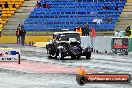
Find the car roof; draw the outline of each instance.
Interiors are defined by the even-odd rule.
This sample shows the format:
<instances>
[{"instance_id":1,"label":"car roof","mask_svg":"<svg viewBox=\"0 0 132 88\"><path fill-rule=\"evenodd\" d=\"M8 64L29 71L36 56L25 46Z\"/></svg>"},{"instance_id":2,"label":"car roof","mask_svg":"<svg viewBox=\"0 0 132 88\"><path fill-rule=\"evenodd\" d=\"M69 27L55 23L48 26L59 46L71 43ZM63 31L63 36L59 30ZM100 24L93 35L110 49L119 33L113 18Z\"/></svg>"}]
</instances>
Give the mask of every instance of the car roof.
<instances>
[{"instance_id":1,"label":"car roof","mask_svg":"<svg viewBox=\"0 0 132 88\"><path fill-rule=\"evenodd\" d=\"M66 31L64 32L55 32L54 35L62 34L71 33L75 33L80 34L78 32L72 31Z\"/></svg>"}]
</instances>

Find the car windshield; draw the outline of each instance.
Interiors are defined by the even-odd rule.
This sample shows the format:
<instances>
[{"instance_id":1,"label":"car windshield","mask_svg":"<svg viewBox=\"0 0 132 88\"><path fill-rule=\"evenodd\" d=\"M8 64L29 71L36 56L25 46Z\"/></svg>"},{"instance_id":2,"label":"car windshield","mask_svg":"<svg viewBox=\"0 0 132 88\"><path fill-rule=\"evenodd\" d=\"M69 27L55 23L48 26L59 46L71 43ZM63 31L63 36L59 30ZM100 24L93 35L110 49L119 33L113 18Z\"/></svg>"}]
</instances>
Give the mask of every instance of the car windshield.
<instances>
[{"instance_id":1,"label":"car windshield","mask_svg":"<svg viewBox=\"0 0 132 88\"><path fill-rule=\"evenodd\" d=\"M80 40L80 35L77 33L65 33L63 34L59 34L59 39L60 37L61 41L69 41L69 39L72 39L70 38L75 39L78 41Z\"/></svg>"}]
</instances>

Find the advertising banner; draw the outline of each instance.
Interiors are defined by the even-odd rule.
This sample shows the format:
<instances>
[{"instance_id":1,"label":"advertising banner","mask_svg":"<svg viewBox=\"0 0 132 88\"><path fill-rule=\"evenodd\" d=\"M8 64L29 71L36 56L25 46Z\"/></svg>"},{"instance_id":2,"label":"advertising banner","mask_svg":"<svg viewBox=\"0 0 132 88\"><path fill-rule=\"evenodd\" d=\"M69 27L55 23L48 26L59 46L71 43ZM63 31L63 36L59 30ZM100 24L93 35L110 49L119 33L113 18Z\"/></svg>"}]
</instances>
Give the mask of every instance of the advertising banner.
<instances>
[{"instance_id":1,"label":"advertising banner","mask_svg":"<svg viewBox=\"0 0 132 88\"><path fill-rule=\"evenodd\" d=\"M127 53L128 51L128 38L112 38L112 51L115 53Z\"/></svg>"},{"instance_id":2,"label":"advertising banner","mask_svg":"<svg viewBox=\"0 0 132 88\"><path fill-rule=\"evenodd\" d=\"M0 61L18 61L18 59L20 54L20 50L16 49L6 48L0 48Z\"/></svg>"}]
</instances>

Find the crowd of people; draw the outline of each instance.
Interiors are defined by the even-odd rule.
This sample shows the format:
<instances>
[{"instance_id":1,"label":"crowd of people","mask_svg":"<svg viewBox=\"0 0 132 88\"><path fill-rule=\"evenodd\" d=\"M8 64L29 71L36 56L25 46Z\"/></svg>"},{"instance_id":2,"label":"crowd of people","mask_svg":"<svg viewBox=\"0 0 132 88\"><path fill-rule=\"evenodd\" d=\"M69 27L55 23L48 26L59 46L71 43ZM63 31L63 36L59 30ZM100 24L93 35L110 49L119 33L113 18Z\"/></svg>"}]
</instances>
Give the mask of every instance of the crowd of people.
<instances>
[{"instance_id":1,"label":"crowd of people","mask_svg":"<svg viewBox=\"0 0 132 88\"><path fill-rule=\"evenodd\" d=\"M7 2L5 2L4 7L1 5L3 4L0 4L0 8L5 8L9 8L9 6Z\"/></svg>"},{"instance_id":2,"label":"crowd of people","mask_svg":"<svg viewBox=\"0 0 132 88\"><path fill-rule=\"evenodd\" d=\"M81 36L89 36L89 26L87 22L83 27L77 26L79 27L74 28L74 31L79 32Z\"/></svg>"},{"instance_id":3,"label":"crowd of people","mask_svg":"<svg viewBox=\"0 0 132 88\"><path fill-rule=\"evenodd\" d=\"M9 4L6 2L5 1L4 5L0 4L0 8L9 8ZM15 8L16 8L16 5L14 4L10 7Z\"/></svg>"},{"instance_id":4,"label":"crowd of people","mask_svg":"<svg viewBox=\"0 0 132 88\"><path fill-rule=\"evenodd\" d=\"M25 31L23 26L19 24L19 26L18 26L16 31L17 41L18 44L22 44L24 46L25 45L25 41L26 29Z\"/></svg>"},{"instance_id":5,"label":"crowd of people","mask_svg":"<svg viewBox=\"0 0 132 88\"><path fill-rule=\"evenodd\" d=\"M111 10L112 9L113 11L113 8L109 7L111 6L106 5L101 7L104 9L102 10ZM120 8L117 3L115 7L114 7L114 11L115 10L119 11L120 9Z\"/></svg>"},{"instance_id":6,"label":"crowd of people","mask_svg":"<svg viewBox=\"0 0 132 88\"><path fill-rule=\"evenodd\" d=\"M49 8L51 6L47 3L41 4L38 0L36 6L38 9L40 7L45 8Z\"/></svg>"}]
</instances>

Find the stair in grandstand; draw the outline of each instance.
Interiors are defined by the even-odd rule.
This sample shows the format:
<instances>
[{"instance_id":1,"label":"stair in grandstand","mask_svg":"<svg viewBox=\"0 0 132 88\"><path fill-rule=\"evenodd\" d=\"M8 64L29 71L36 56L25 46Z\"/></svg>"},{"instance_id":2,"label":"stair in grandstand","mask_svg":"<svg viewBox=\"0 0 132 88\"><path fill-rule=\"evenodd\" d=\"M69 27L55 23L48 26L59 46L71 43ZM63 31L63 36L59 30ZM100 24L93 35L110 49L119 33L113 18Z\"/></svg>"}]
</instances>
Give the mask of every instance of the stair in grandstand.
<instances>
[{"instance_id":1,"label":"stair in grandstand","mask_svg":"<svg viewBox=\"0 0 132 88\"><path fill-rule=\"evenodd\" d=\"M122 12L116 24L115 30L118 31L124 31L127 27L128 26L132 27L131 24L132 26L132 0L127 0L127 3L126 3Z\"/></svg>"},{"instance_id":2,"label":"stair in grandstand","mask_svg":"<svg viewBox=\"0 0 132 88\"><path fill-rule=\"evenodd\" d=\"M28 17L29 13L31 13L31 12L33 9L37 1L38 0L25 0L24 3L19 7L21 8L18 8L15 12L15 14L11 16L8 20L8 23L5 24L3 32L4 35L12 35L13 34L14 35L17 28L19 24L23 22L24 19Z\"/></svg>"}]
</instances>

